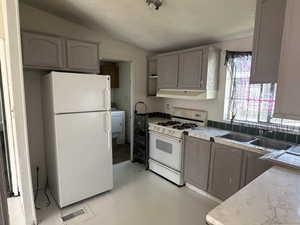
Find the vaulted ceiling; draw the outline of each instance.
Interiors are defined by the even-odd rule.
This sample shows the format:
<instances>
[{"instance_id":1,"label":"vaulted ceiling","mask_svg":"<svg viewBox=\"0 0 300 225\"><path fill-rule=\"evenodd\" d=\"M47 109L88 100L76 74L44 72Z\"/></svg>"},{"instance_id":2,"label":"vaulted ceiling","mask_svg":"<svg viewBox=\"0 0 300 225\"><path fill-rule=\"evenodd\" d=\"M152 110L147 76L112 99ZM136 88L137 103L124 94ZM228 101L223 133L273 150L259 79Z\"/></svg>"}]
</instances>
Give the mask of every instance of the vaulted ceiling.
<instances>
[{"instance_id":1,"label":"vaulted ceiling","mask_svg":"<svg viewBox=\"0 0 300 225\"><path fill-rule=\"evenodd\" d=\"M253 32L255 13L255 6L256 0L163 0L163 5L158 11L148 8L144 0L20 0L34 7L44 10L73 22L83 25L92 29L103 31L104 30L110 34L116 39L124 41L150 51L161 51L193 46L199 44L205 44L249 35Z\"/></svg>"}]
</instances>

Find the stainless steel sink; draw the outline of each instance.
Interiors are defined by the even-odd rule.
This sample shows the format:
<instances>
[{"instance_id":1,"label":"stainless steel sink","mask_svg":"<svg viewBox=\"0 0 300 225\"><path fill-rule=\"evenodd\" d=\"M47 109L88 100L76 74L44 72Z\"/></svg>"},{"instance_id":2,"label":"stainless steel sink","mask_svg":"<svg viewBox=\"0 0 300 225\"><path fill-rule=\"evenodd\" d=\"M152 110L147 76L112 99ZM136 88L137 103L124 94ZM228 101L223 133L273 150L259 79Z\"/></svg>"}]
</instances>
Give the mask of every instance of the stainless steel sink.
<instances>
[{"instance_id":1,"label":"stainless steel sink","mask_svg":"<svg viewBox=\"0 0 300 225\"><path fill-rule=\"evenodd\" d=\"M292 147L292 145L291 144L279 141L266 138L257 138L257 139L249 143L253 145L262 147L274 150L286 150Z\"/></svg>"},{"instance_id":2,"label":"stainless steel sink","mask_svg":"<svg viewBox=\"0 0 300 225\"><path fill-rule=\"evenodd\" d=\"M243 134L237 133L232 132L232 133L227 134L220 137L236 141L243 142L248 142L252 141L256 139L255 137Z\"/></svg>"}]
</instances>

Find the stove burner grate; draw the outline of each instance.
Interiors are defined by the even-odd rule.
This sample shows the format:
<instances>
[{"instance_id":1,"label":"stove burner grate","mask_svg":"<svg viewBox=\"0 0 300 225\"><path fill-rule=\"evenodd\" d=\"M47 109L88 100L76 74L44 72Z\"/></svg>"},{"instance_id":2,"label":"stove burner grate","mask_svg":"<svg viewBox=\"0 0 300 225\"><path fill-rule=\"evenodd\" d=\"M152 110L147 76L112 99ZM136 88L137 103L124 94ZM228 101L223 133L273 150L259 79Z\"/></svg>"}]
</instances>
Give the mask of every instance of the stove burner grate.
<instances>
[{"instance_id":1,"label":"stove burner grate","mask_svg":"<svg viewBox=\"0 0 300 225\"><path fill-rule=\"evenodd\" d=\"M181 130L194 128L197 127L197 124L191 123L183 123L185 124L177 125L176 125L171 128Z\"/></svg>"},{"instance_id":2,"label":"stove burner grate","mask_svg":"<svg viewBox=\"0 0 300 225\"><path fill-rule=\"evenodd\" d=\"M165 122L158 122L157 125L164 126L172 126L182 124L180 122L176 121L169 121Z\"/></svg>"}]
</instances>

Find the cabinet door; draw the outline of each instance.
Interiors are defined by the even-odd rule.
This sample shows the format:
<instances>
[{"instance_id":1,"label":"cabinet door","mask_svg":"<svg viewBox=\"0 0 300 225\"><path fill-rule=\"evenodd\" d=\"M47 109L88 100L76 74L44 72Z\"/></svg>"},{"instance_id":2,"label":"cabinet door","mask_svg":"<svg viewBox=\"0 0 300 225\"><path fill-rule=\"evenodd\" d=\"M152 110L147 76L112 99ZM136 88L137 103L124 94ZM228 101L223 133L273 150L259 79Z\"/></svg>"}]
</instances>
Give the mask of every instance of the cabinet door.
<instances>
[{"instance_id":1,"label":"cabinet door","mask_svg":"<svg viewBox=\"0 0 300 225\"><path fill-rule=\"evenodd\" d=\"M185 89L198 89L198 91L201 87L202 79L201 73L202 75L202 58L203 52L204 51L201 50L197 51L188 52L180 54L179 63L179 73L178 84L178 88Z\"/></svg>"},{"instance_id":2,"label":"cabinet door","mask_svg":"<svg viewBox=\"0 0 300 225\"><path fill-rule=\"evenodd\" d=\"M199 139L191 137L185 137L185 154L184 175L185 181L203 190L207 190L208 186L209 165L210 161L211 149L211 142L206 141Z\"/></svg>"},{"instance_id":3,"label":"cabinet door","mask_svg":"<svg viewBox=\"0 0 300 225\"><path fill-rule=\"evenodd\" d=\"M159 79L158 77L158 88L161 89L175 89L177 88L178 78L178 66L179 56L177 55L169 55L165 56L160 56L158 59L158 63L157 67Z\"/></svg>"},{"instance_id":4,"label":"cabinet door","mask_svg":"<svg viewBox=\"0 0 300 225\"><path fill-rule=\"evenodd\" d=\"M67 65L69 69L74 70L92 72L99 72L99 65L98 48L98 44L85 42L74 40L67 40Z\"/></svg>"},{"instance_id":5,"label":"cabinet door","mask_svg":"<svg viewBox=\"0 0 300 225\"><path fill-rule=\"evenodd\" d=\"M217 144L213 144L212 151L211 168L210 175L209 192L215 196L221 199L225 199L229 197L239 190L241 186L241 176L243 157L243 151L238 149L223 145Z\"/></svg>"},{"instance_id":6,"label":"cabinet door","mask_svg":"<svg viewBox=\"0 0 300 225\"><path fill-rule=\"evenodd\" d=\"M278 67L280 59L281 46L285 12L286 4L286 0L257 0L256 20L255 27L254 44L253 59L252 64L251 83L273 83L278 81Z\"/></svg>"},{"instance_id":7,"label":"cabinet door","mask_svg":"<svg viewBox=\"0 0 300 225\"><path fill-rule=\"evenodd\" d=\"M24 66L34 67L49 68L63 68L65 65L64 43L63 39L54 36L37 34L28 32L22 32L22 38L23 58L23 62Z\"/></svg>"},{"instance_id":8,"label":"cabinet door","mask_svg":"<svg viewBox=\"0 0 300 225\"><path fill-rule=\"evenodd\" d=\"M263 160L259 159L262 155L257 153L251 152L246 152L245 155L245 180L244 185L246 185L248 184L263 173L272 167L272 165L270 162Z\"/></svg>"},{"instance_id":9,"label":"cabinet door","mask_svg":"<svg viewBox=\"0 0 300 225\"><path fill-rule=\"evenodd\" d=\"M300 85L299 67L300 57L300 47L299 45L300 29L299 23L300 19L300 0L288 0L287 4L285 21L283 37L281 56L279 68L279 77L277 93L276 101L275 106L275 116L283 118L300 120L299 84Z\"/></svg>"}]
</instances>

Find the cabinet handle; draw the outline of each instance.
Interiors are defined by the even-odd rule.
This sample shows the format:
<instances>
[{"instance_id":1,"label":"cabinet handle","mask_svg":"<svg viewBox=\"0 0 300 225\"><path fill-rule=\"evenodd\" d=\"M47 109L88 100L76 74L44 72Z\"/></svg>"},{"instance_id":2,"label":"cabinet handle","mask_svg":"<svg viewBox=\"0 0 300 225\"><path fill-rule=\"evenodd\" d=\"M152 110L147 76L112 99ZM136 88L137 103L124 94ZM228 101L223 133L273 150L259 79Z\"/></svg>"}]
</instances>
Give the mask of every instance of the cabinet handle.
<instances>
[{"instance_id":1,"label":"cabinet handle","mask_svg":"<svg viewBox=\"0 0 300 225\"><path fill-rule=\"evenodd\" d=\"M111 115L108 111L105 115L105 120L106 120L105 122L106 130L108 141L108 147L110 150L111 146L111 131L110 127L111 119Z\"/></svg>"},{"instance_id":2,"label":"cabinet handle","mask_svg":"<svg viewBox=\"0 0 300 225\"><path fill-rule=\"evenodd\" d=\"M201 80L200 83L200 87L202 88L204 84L203 80Z\"/></svg>"}]
</instances>

